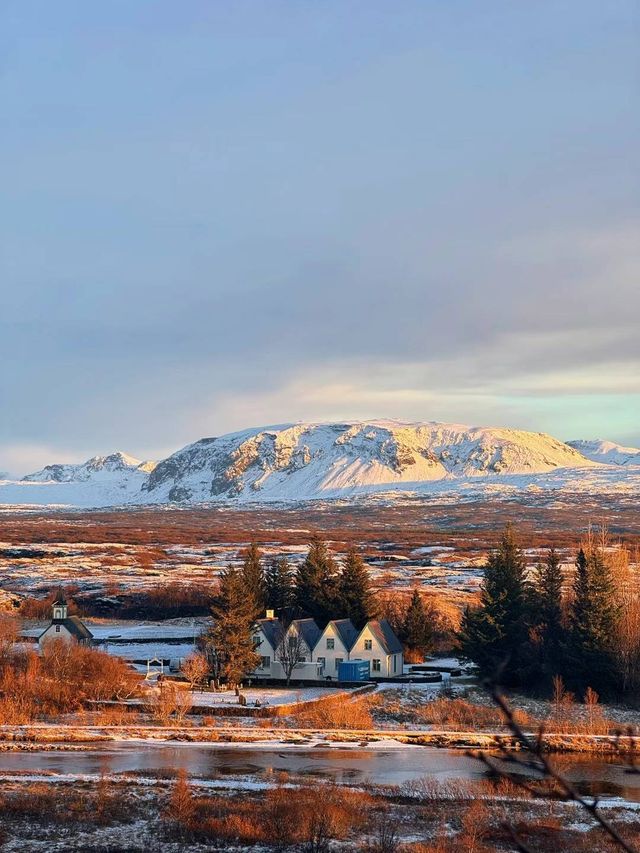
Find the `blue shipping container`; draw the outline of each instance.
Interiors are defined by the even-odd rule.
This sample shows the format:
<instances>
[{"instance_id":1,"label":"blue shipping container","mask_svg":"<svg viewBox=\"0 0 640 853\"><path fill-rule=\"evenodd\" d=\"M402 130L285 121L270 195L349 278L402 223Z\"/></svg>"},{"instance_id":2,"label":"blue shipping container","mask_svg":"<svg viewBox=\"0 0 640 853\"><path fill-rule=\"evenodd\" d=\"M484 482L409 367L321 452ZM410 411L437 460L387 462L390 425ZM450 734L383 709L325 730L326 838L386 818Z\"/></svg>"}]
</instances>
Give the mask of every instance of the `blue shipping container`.
<instances>
[{"instance_id":1,"label":"blue shipping container","mask_svg":"<svg viewBox=\"0 0 640 853\"><path fill-rule=\"evenodd\" d=\"M357 660L344 661L339 664L338 673L338 681L345 682L365 682L369 680L370 676L370 662L367 660Z\"/></svg>"}]
</instances>

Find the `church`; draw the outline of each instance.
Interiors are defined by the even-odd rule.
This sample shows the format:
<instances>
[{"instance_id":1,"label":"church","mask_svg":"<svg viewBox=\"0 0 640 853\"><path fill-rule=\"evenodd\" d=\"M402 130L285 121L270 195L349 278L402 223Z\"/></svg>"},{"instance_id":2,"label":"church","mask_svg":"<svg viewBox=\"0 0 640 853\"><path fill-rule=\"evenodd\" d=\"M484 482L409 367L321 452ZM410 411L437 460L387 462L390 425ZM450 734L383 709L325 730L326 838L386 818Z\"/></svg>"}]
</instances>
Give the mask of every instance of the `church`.
<instances>
[{"instance_id":1,"label":"church","mask_svg":"<svg viewBox=\"0 0 640 853\"><path fill-rule=\"evenodd\" d=\"M38 638L38 644L41 649L45 643L54 640L62 640L66 642L74 641L86 646L91 646L93 635L78 616L68 616L68 605L61 590L52 604L52 620L50 624Z\"/></svg>"}]
</instances>

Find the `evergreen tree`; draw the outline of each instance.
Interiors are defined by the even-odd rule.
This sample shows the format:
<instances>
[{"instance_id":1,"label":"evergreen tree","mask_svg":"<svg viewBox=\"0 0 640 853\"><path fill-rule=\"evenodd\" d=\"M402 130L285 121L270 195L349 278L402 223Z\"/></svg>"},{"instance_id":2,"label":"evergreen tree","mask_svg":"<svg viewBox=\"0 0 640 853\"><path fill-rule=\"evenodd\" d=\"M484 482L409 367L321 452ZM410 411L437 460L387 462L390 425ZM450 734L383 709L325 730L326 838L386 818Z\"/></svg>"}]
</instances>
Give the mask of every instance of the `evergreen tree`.
<instances>
[{"instance_id":1,"label":"evergreen tree","mask_svg":"<svg viewBox=\"0 0 640 853\"><path fill-rule=\"evenodd\" d=\"M242 553L243 561L241 569L241 577L248 595L253 604L255 619L264 615L266 599L265 576L261 558L261 554L256 543L252 542L246 550Z\"/></svg>"},{"instance_id":2,"label":"evergreen tree","mask_svg":"<svg viewBox=\"0 0 640 853\"><path fill-rule=\"evenodd\" d=\"M518 683L524 678L529 662L527 590L524 558L518 547L512 528L508 527L504 533L498 548L489 558L484 570L484 577L481 589L481 603L478 609L467 608L464 614L459 635L459 644L462 655L477 664L482 675L491 678L498 678L506 684Z\"/></svg>"},{"instance_id":3,"label":"evergreen tree","mask_svg":"<svg viewBox=\"0 0 640 853\"><path fill-rule=\"evenodd\" d=\"M538 644L541 675L548 683L554 676L563 672L566 664L564 659L567 639L563 618L562 594L563 578L559 557L552 547L548 552L545 562L536 567L532 595L531 620L534 627L534 634Z\"/></svg>"},{"instance_id":4,"label":"evergreen tree","mask_svg":"<svg viewBox=\"0 0 640 853\"><path fill-rule=\"evenodd\" d=\"M581 690L591 687L606 695L615 688L619 673L614 653L614 645L619 614L612 575L601 551L593 547L587 553L581 548L576 561L576 570L573 588L574 596L570 610L570 667L567 673L569 684Z\"/></svg>"},{"instance_id":5,"label":"evergreen tree","mask_svg":"<svg viewBox=\"0 0 640 853\"><path fill-rule=\"evenodd\" d=\"M425 607L423 600L416 588L413 593L402 623L400 638L409 653L408 657L415 659L419 658L423 659L433 646L434 634L433 613Z\"/></svg>"},{"instance_id":6,"label":"evergreen tree","mask_svg":"<svg viewBox=\"0 0 640 853\"><path fill-rule=\"evenodd\" d=\"M355 549L350 549L343 562L337 580L337 609L331 618L347 618L351 620L356 628L361 629L375 614L375 606L370 586L368 571L361 557Z\"/></svg>"},{"instance_id":7,"label":"evergreen tree","mask_svg":"<svg viewBox=\"0 0 640 853\"><path fill-rule=\"evenodd\" d=\"M296 606L300 611L317 620L323 626L334 617L337 606L337 591L336 587L337 573L337 567L335 561L328 551L326 543L317 537L312 540L306 559L298 567L295 580Z\"/></svg>"},{"instance_id":8,"label":"evergreen tree","mask_svg":"<svg viewBox=\"0 0 640 853\"><path fill-rule=\"evenodd\" d=\"M290 621L294 604L295 593L293 573L288 560L284 556L272 561L268 564L265 574L266 608L274 610L277 617L287 622Z\"/></svg>"},{"instance_id":9,"label":"evergreen tree","mask_svg":"<svg viewBox=\"0 0 640 853\"><path fill-rule=\"evenodd\" d=\"M218 598L212 609L214 623L210 632L209 645L217 660L217 670L223 678L232 683L238 683L258 665L260 658L256 652L253 637L253 629L255 618L254 602L248 597L244 581L240 571L231 566L220 575L220 589Z\"/></svg>"}]
</instances>

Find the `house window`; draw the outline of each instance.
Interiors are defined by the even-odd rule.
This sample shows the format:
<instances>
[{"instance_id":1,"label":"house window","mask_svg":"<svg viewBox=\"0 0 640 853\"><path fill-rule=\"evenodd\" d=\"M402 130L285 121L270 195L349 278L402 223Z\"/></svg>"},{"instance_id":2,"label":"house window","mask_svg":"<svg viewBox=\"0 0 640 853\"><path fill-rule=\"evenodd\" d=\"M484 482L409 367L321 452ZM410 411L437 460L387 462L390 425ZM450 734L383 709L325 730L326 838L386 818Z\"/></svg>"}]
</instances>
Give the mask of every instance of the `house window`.
<instances>
[{"instance_id":1,"label":"house window","mask_svg":"<svg viewBox=\"0 0 640 853\"><path fill-rule=\"evenodd\" d=\"M343 662L343 658L335 658L335 667L336 671L339 669L339 665Z\"/></svg>"},{"instance_id":2,"label":"house window","mask_svg":"<svg viewBox=\"0 0 640 853\"><path fill-rule=\"evenodd\" d=\"M335 642L334 638L327 638L326 643L326 648L329 650L333 650L335 647Z\"/></svg>"},{"instance_id":3,"label":"house window","mask_svg":"<svg viewBox=\"0 0 640 853\"><path fill-rule=\"evenodd\" d=\"M260 636L258 635L254 635L253 640L255 646L257 647L261 644L262 640Z\"/></svg>"},{"instance_id":4,"label":"house window","mask_svg":"<svg viewBox=\"0 0 640 853\"><path fill-rule=\"evenodd\" d=\"M324 669L326 662L326 658L324 657L320 657L320 655L317 659L318 664L320 664Z\"/></svg>"},{"instance_id":5,"label":"house window","mask_svg":"<svg viewBox=\"0 0 640 853\"><path fill-rule=\"evenodd\" d=\"M381 663L380 659L373 659L372 664L372 670L375 672L380 672L381 670Z\"/></svg>"},{"instance_id":6,"label":"house window","mask_svg":"<svg viewBox=\"0 0 640 853\"><path fill-rule=\"evenodd\" d=\"M270 668L271 660L270 656L262 656L261 659L261 668L265 669Z\"/></svg>"},{"instance_id":7,"label":"house window","mask_svg":"<svg viewBox=\"0 0 640 853\"><path fill-rule=\"evenodd\" d=\"M55 628L56 633L59 633L60 631L61 626L60 625L56 625Z\"/></svg>"},{"instance_id":8,"label":"house window","mask_svg":"<svg viewBox=\"0 0 640 853\"><path fill-rule=\"evenodd\" d=\"M397 670L397 657L395 654L393 657L393 668L394 674Z\"/></svg>"},{"instance_id":9,"label":"house window","mask_svg":"<svg viewBox=\"0 0 640 853\"><path fill-rule=\"evenodd\" d=\"M367 650L372 650L372 640L370 639L365 639L364 642L364 649Z\"/></svg>"}]
</instances>

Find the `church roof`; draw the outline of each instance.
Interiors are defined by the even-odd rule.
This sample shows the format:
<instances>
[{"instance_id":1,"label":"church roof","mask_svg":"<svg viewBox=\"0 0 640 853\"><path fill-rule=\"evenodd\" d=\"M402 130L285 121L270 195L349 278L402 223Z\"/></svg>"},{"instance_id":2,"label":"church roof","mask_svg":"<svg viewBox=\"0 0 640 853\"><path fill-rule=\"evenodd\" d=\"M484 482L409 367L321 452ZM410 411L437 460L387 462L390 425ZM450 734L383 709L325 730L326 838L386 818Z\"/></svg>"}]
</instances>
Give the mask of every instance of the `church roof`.
<instances>
[{"instance_id":1,"label":"church roof","mask_svg":"<svg viewBox=\"0 0 640 853\"><path fill-rule=\"evenodd\" d=\"M40 636L41 639L52 625L62 625L77 641L93 639L93 635L78 616L70 616L63 620L56 620L51 622L50 624Z\"/></svg>"}]
</instances>

